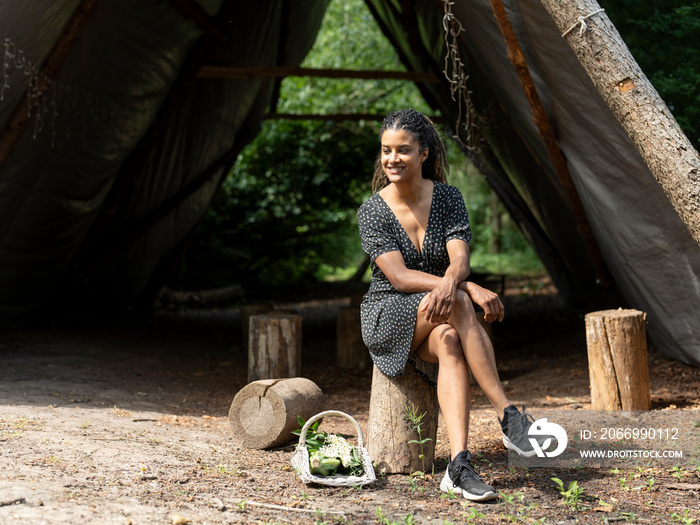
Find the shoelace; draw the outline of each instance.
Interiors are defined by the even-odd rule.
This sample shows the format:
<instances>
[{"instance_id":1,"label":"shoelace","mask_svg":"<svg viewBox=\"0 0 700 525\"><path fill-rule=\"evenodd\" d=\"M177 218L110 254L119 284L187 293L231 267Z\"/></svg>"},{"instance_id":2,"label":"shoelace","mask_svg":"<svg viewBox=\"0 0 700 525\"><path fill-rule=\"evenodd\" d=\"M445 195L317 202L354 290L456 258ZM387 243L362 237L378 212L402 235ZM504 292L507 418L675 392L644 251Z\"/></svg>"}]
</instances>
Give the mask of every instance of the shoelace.
<instances>
[{"instance_id":1,"label":"shoelace","mask_svg":"<svg viewBox=\"0 0 700 525\"><path fill-rule=\"evenodd\" d=\"M457 473L457 478L460 484L466 481L470 478L475 478L480 481L482 480L473 466L470 462L459 463L455 466Z\"/></svg>"},{"instance_id":2,"label":"shoelace","mask_svg":"<svg viewBox=\"0 0 700 525\"><path fill-rule=\"evenodd\" d=\"M527 426L529 426L533 424L535 420L534 420L533 416L525 411L525 407L524 405L522 413L518 412L516 417L510 418L516 414L509 415L509 419L505 429L506 433L509 437L516 436L525 432L525 423L529 422L531 424Z\"/></svg>"}]
</instances>

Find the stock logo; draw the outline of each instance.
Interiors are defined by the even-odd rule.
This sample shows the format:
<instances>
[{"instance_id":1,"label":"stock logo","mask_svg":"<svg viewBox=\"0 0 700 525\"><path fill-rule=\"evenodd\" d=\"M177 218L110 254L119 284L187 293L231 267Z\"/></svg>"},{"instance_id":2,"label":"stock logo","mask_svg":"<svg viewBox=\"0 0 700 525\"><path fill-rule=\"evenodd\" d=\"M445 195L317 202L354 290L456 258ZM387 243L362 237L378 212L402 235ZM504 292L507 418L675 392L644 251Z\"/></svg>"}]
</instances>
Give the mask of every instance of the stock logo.
<instances>
[{"instance_id":1,"label":"stock logo","mask_svg":"<svg viewBox=\"0 0 700 525\"><path fill-rule=\"evenodd\" d=\"M530 442L538 457L557 457L566 449L568 438L565 429L556 423L548 422L546 418L542 418L535 421L531 426L528 432L528 436L546 436L549 438L544 441L542 448L535 437L529 437ZM548 449L552 442L552 438L557 439L557 445L556 449L550 452L543 452Z\"/></svg>"}]
</instances>

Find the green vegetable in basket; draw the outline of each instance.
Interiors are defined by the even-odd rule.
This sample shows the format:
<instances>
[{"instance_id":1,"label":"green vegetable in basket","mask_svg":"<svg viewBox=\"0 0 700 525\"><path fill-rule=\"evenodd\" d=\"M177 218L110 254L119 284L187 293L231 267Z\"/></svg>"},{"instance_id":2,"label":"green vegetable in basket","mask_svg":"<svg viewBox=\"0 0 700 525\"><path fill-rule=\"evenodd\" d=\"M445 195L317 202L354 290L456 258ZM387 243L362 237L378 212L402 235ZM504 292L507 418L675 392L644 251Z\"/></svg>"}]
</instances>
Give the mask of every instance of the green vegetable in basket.
<instances>
[{"instance_id":1,"label":"green vegetable in basket","mask_svg":"<svg viewBox=\"0 0 700 525\"><path fill-rule=\"evenodd\" d=\"M310 465L310 473L321 476L330 476L335 475L338 469L342 464L340 459L322 456L318 451L312 454L309 459Z\"/></svg>"},{"instance_id":2,"label":"green vegetable in basket","mask_svg":"<svg viewBox=\"0 0 700 525\"><path fill-rule=\"evenodd\" d=\"M310 472L315 475L324 476L342 475L359 476L364 475L364 468L357 448L346 441L343 437L318 430L319 421L315 421L306 437L306 447L309 453ZM303 427L305 423L302 417L297 416L299 423ZM291 432L300 436L301 429Z\"/></svg>"}]
</instances>

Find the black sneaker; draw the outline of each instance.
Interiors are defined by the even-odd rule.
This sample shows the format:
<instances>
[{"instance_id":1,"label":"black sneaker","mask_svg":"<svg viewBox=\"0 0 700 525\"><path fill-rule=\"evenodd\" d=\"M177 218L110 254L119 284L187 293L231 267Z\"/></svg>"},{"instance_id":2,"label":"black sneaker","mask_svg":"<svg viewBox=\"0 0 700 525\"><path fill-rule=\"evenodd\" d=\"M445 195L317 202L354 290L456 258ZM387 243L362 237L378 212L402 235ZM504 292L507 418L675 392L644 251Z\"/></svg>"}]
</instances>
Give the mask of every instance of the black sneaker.
<instances>
[{"instance_id":1,"label":"black sneaker","mask_svg":"<svg viewBox=\"0 0 700 525\"><path fill-rule=\"evenodd\" d=\"M503 442L506 448L515 451L519 456L526 457L530 457L535 455L536 451L529 440L528 432L534 422L534 418L530 414L526 413L524 406L522 414L513 404L505 408L503 420L501 422L503 437ZM544 452L552 443L553 436L543 435L545 436L532 436Z\"/></svg>"},{"instance_id":2,"label":"black sneaker","mask_svg":"<svg viewBox=\"0 0 700 525\"><path fill-rule=\"evenodd\" d=\"M497 494L493 487L483 482L474 468L471 463L471 453L466 450L459 453L455 458L450 461L446 470L445 475L440 485L440 489L445 492L452 492L455 494L461 494L464 498L475 501L482 501L496 498Z\"/></svg>"}]
</instances>

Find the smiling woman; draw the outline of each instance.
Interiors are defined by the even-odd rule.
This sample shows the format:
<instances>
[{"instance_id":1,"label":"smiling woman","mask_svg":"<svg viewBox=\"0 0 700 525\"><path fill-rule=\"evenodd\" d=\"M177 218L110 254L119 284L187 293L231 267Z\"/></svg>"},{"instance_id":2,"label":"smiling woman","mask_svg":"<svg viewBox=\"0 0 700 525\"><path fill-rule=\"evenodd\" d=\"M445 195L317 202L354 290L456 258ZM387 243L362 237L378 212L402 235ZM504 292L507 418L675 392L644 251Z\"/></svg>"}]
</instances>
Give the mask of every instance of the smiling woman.
<instances>
[{"instance_id":1,"label":"smiling woman","mask_svg":"<svg viewBox=\"0 0 700 525\"><path fill-rule=\"evenodd\" d=\"M363 248L371 258L372 282L361 306L362 335L377 368L391 378L402 374L408 362L420 369L422 362L438 363L437 386L438 401L444 417L451 451L451 460L441 485L443 491L451 491L471 500L487 500L497 497L495 490L482 481L472 464L467 446L469 425L469 369L491 402L501 421L504 445L522 455L531 456L535 451L527 438L530 420L509 402L501 386L490 339L476 318L474 303L483 308L485 321L503 320L504 307L497 295L467 280L470 273L469 248L471 233L467 211L459 190L446 184L447 165L444 146L434 125L425 115L411 109L394 112L385 118L380 132L381 148L373 179L374 194L358 209L358 221Z\"/></svg>"}]
</instances>

